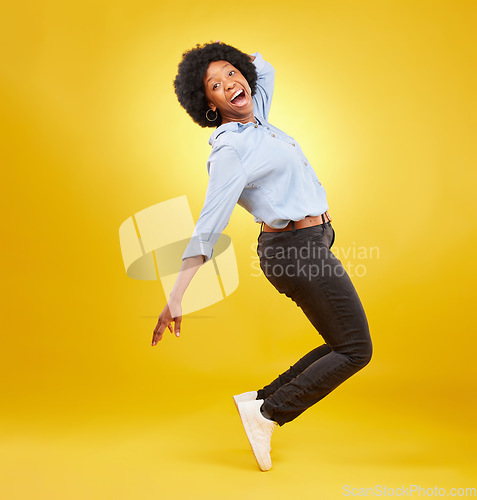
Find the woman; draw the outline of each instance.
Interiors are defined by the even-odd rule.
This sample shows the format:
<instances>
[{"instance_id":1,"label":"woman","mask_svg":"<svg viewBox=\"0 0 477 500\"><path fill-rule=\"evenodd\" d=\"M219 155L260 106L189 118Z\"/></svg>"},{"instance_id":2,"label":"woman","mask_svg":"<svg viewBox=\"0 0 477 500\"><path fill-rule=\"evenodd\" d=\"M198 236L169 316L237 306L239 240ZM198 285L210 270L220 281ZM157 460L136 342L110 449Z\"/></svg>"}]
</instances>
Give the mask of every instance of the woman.
<instances>
[{"instance_id":1,"label":"woman","mask_svg":"<svg viewBox=\"0 0 477 500\"><path fill-rule=\"evenodd\" d=\"M228 222L234 207L238 203L255 216L255 221L262 224L257 247L261 268L268 279L280 293L285 294L297 304L326 342L311 351L263 389L233 396L254 455L262 471L271 469L270 448L271 435L275 428L291 421L367 364L371 358L372 348L366 316L356 291L341 263L330 250L335 234L331 225L325 191L297 142L267 122L274 87L274 69L259 53L249 56L224 43L211 43L196 47L184 54L174 84L179 101L196 123L204 127L216 127L209 141L212 151L208 160L209 181L204 204L192 237L183 255L183 264L167 304L160 316L153 335L152 346L156 345L167 327L179 337L181 322L181 299L190 281L202 263L211 258L214 246Z\"/></svg>"}]
</instances>

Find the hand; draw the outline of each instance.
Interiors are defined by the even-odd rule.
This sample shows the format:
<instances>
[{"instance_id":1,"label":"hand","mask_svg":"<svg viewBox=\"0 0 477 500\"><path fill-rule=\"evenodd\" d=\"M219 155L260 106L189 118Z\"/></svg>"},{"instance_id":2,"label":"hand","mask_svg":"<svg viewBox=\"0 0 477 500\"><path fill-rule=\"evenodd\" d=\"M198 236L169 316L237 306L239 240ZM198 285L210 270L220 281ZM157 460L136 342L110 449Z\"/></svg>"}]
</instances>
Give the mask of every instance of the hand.
<instances>
[{"instance_id":1,"label":"hand","mask_svg":"<svg viewBox=\"0 0 477 500\"><path fill-rule=\"evenodd\" d=\"M177 338L180 334L180 327L182 319L182 311L181 304L183 296L192 278L204 262L205 256L201 254L194 256L185 258L182 262L180 271L169 297L168 303L162 312L153 333L152 346L154 346L162 339L163 333L167 327L172 332L172 328L171 324L174 320L174 332Z\"/></svg>"},{"instance_id":2,"label":"hand","mask_svg":"<svg viewBox=\"0 0 477 500\"><path fill-rule=\"evenodd\" d=\"M182 310L180 301L170 299L159 317L158 322L154 330L151 346L155 346L161 339L166 328L172 333L173 331L171 323L174 321L174 333L178 338L180 335L180 329L182 318Z\"/></svg>"}]
</instances>

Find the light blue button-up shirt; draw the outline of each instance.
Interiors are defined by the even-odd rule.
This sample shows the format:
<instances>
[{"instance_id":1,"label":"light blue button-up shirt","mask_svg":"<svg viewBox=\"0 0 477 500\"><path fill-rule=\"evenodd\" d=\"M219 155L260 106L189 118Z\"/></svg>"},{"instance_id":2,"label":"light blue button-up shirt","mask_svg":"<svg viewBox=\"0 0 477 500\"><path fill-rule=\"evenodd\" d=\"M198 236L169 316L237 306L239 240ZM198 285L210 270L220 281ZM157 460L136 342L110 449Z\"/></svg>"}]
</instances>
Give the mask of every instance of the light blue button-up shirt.
<instances>
[{"instance_id":1,"label":"light blue button-up shirt","mask_svg":"<svg viewBox=\"0 0 477 500\"><path fill-rule=\"evenodd\" d=\"M209 139L212 149L207 164L209 179L204 205L196 225L191 239L181 259L198 255L204 255L206 261L212 257L214 245L227 225L236 204L240 205L253 215L257 223L263 222L274 228L283 228L292 220L300 220L308 216L317 216L328 210L326 193L310 163L295 140L267 122L273 93L275 69L256 52L254 63L258 74L257 87L253 100L253 111L256 123L251 122L244 124L237 122L230 122L217 127Z\"/></svg>"}]
</instances>

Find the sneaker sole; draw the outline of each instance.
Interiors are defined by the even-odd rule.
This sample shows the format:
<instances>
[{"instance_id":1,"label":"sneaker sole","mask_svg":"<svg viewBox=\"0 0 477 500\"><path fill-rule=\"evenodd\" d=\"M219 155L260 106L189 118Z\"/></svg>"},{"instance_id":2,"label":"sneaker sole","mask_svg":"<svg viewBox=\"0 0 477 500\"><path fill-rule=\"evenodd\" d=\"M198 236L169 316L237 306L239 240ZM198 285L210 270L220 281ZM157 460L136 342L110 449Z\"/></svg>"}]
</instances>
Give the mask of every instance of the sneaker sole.
<instances>
[{"instance_id":1,"label":"sneaker sole","mask_svg":"<svg viewBox=\"0 0 477 500\"><path fill-rule=\"evenodd\" d=\"M253 441L250 436L249 431L250 423L246 412L242 412L236 402L236 406L240 416L242 423L244 429L255 459L261 471L266 471L270 470L271 466L269 467L262 465L261 461L261 457L259 457L255 450L253 445Z\"/></svg>"},{"instance_id":2,"label":"sneaker sole","mask_svg":"<svg viewBox=\"0 0 477 500\"><path fill-rule=\"evenodd\" d=\"M239 413L240 414L238 406L238 400L237 398L236 400L237 396L233 396L234 403L236 408Z\"/></svg>"}]
</instances>

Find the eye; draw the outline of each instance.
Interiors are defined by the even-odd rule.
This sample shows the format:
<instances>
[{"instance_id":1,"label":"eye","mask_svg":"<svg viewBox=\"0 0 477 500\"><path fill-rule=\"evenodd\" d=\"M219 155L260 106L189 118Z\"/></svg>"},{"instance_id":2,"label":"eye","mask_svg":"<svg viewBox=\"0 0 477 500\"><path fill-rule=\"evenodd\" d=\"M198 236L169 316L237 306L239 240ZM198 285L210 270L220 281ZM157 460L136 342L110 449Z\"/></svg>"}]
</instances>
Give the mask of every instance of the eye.
<instances>
[{"instance_id":1,"label":"eye","mask_svg":"<svg viewBox=\"0 0 477 500\"><path fill-rule=\"evenodd\" d=\"M233 76L231 75L235 74L235 70L231 70L229 73L229 76Z\"/></svg>"},{"instance_id":2,"label":"eye","mask_svg":"<svg viewBox=\"0 0 477 500\"><path fill-rule=\"evenodd\" d=\"M219 85L219 83L215 83L212 88L212 90L216 90L216 89Z\"/></svg>"}]
</instances>

